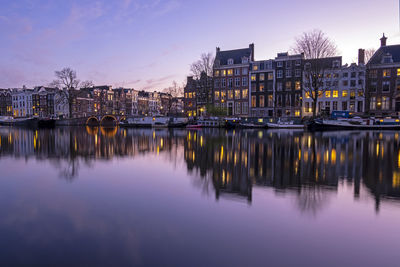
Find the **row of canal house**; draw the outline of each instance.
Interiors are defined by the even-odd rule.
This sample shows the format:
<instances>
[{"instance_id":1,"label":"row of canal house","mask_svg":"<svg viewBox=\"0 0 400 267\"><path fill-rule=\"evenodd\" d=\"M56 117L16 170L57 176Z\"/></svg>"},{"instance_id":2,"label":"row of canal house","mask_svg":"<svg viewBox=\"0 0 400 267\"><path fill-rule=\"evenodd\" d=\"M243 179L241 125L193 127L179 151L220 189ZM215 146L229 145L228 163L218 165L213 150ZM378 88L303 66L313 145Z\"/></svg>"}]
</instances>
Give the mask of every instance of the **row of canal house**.
<instances>
[{"instance_id":1,"label":"row of canal house","mask_svg":"<svg viewBox=\"0 0 400 267\"><path fill-rule=\"evenodd\" d=\"M312 115L312 100L307 92L309 87L304 77L305 73L304 69L313 64L313 60L308 60L301 54L278 53L274 59L264 60L255 60L255 48L253 43L247 48L223 51L217 47L212 77L206 75L196 79L189 77L185 89L185 111L187 116L198 116L205 113L204 104L200 104L200 95L210 95L206 103L223 109L228 116L243 117L303 117ZM384 116L397 115L400 110L400 45L386 45L387 38L383 35L380 47L368 62L365 62L365 49L358 49L358 63L343 64L341 56L320 59L319 61L323 66L323 86L317 102L317 113L337 111L348 111L357 115Z\"/></svg>"}]
</instances>

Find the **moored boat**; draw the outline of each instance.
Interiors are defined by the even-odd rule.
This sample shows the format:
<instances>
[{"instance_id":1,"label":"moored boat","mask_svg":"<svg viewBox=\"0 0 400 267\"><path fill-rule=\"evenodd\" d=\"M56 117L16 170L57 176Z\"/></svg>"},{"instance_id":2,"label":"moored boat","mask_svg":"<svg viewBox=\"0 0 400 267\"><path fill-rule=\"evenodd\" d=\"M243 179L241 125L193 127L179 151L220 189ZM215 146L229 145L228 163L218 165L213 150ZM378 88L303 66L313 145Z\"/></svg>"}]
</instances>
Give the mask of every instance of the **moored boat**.
<instances>
[{"instance_id":1,"label":"moored boat","mask_svg":"<svg viewBox=\"0 0 400 267\"><path fill-rule=\"evenodd\" d=\"M188 119L187 118L175 117L171 117L168 124L168 127L173 128L181 128L185 127L188 123Z\"/></svg>"},{"instance_id":2,"label":"moored boat","mask_svg":"<svg viewBox=\"0 0 400 267\"><path fill-rule=\"evenodd\" d=\"M400 130L400 121L397 119L368 119L355 118L351 119L340 119L336 120L328 119L317 119L312 122L309 126L310 130Z\"/></svg>"},{"instance_id":3,"label":"moored boat","mask_svg":"<svg viewBox=\"0 0 400 267\"><path fill-rule=\"evenodd\" d=\"M302 129L306 126L304 124L298 123L292 120L290 121L283 121L279 120L276 122L268 122L267 125L268 128L279 129Z\"/></svg>"}]
</instances>

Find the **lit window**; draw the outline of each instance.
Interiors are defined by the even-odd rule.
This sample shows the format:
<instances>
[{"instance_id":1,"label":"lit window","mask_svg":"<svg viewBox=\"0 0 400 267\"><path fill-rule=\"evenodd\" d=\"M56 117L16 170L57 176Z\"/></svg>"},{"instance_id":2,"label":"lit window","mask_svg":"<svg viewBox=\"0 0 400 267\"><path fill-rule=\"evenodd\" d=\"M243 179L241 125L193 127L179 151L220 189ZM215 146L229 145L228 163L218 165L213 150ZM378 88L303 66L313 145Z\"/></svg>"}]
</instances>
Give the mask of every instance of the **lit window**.
<instances>
[{"instance_id":1,"label":"lit window","mask_svg":"<svg viewBox=\"0 0 400 267\"><path fill-rule=\"evenodd\" d=\"M256 81L256 75L254 74L252 75L251 76L251 81Z\"/></svg>"},{"instance_id":2,"label":"lit window","mask_svg":"<svg viewBox=\"0 0 400 267\"><path fill-rule=\"evenodd\" d=\"M233 90L228 90L228 99L233 99Z\"/></svg>"},{"instance_id":3,"label":"lit window","mask_svg":"<svg viewBox=\"0 0 400 267\"><path fill-rule=\"evenodd\" d=\"M256 71L258 70L258 65L254 64L256 65L253 65L253 70Z\"/></svg>"},{"instance_id":4,"label":"lit window","mask_svg":"<svg viewBox=\"0 0 400 267\"><path fill-rule=\"evenodd\" d=\"M248 98L248 89L243 89L242 92L242 98L244 99Z\"/></svg>"},{"instance_id":5,"label":"lit window","mask_svg":"<svg viewBox=\"0 0 400 267\"><path fill-rule=\"evenodd\" d=\"M251 105L253 108L256 107L256 96L252 96L251 99Z\"/></svg>"},{"instance_id":6,"label":"lit window","mask_svg":"<svg viewBox=\"0 0 400 267\"><path fill-rule=\"evenodd\" d=\"M326 91L325 93L325 97L328 98L332 97L331 96L331 91Z\"/></svg>"},{"instance_id":7,"label":"lit window","mask_svg":"<svg viewBox=\"0 0 400 267\"><path fill-rule=\"evenodd\" d=\"M391 70L389 69L384 69L383 72L383 77L390 77L390 74Z\"/></svg>"},{"instance_id":8,"label":"lit window","mask_svg":"<svg viewBox=\"0 0 400 267\"><path fill-rule=\"evenodd\" d=\"M339 91L335 90L333 92L333 97L336 98L338 97L338 92Z\"/></svg>"},{"instance_id":9,"label":"lit window","mask_svg":"<svg viewBox=\"0 0 400 267\"><path fill-rule=\"evenodd\" d=\"M222 70L221 73L222 76L226 76L226 70Z\"/></svg>"},{"instance_id":10,"label":"lit window","mask_svg":"<svg viewBox=\"0 0 400 267\"><path fill-rule=\"evenodd\" d=\"M265 75L264 74L260 74L260 81L264 81L265 77Z\"/></svg>"},{"instance_id":11,"label":"lit window","mask_svg":"<svg viewBox=\"0 0 400 267\"><path fill-rule=\"evenodd\" d=\"M264 91L264 84L260 84L259 92L260 90L261 92Z\"/></svg>"},{"instance_id":12,"label":"lit window","mask_svg":"<svg viewBox=\"0 0 400 267\"><path fill-rule=\"evenodd\" d=\"M240 99L240 90L235 90L235 99Z\"/></svg>"},{"instance_id":13,"label":"lit window","mask_svg":"<svg viewBox=\"0 0 400 267\"><path fill-rule=\"evenodd\" d=\"M260 96L259 97L259 105L260 107L264 107L265 106L264 99L265 99L263 95L262 95Z\"/></svg>"},{"instance_id":14,"label":"lit window","mask_svg":"<svg viewBox=\"0 0 400 267\"><path fill-rule=\"evenodd\" d=\"M305 95L306 98L310 98L310 92L306 92Z\"/></svg>"},{"instance_id":15,"label":"lit window","mask_svg":"<svg viewBox=\"0 0 400 267\"><path fill-rule=\"evenodd\" d=\"M231 76L233 75L233 69L228 69L228 75Z\"/></svg>"},{"instance_id":16,"label":"lit window","mask_svg":"<svg viewBox=\"0 0 400 267\"><path fill-rule=\"evenodd\" d=\"M300 81L296 81L295 84L295 90L300 90L301 89L301 85Z\"/></svg>"},{"instance_id":17,"label":"lit window","mask_svg":"<svg viewBox=\"0 0 400 267\"><path fill-rule=\"evenodd\" d=\"M400 76L400 68L398 68L397 71L397 76Z\"/></svg>"},{"instance_id":18,"label":"lit window","mask_svg":"<svg viewBox=\"0 0 400 267\"><path fill-rule=\"evenodd\" d=\"M343 90L342 93L342 97L347 97L348 93L348 91L347 90Z\"/></svg>"},{"instance_id":19,"label":"lit window","mask_svg":"<svg viewBox=\"0 0 400 267\"><path fill-rule=\"evenodd\" d=\"M268 80L273 80L273 73L268 73Z\"/></svg>"},{"instance_id":20,"label":"lit window","mask_svg":"<svg viewBox=\"0 0 400 267\"><path fill-rule=\"evenodd\" d=\"M215 76L218 77L220 75L220 71L218 70L215 71Z\"/></svg>"}]
</instances>

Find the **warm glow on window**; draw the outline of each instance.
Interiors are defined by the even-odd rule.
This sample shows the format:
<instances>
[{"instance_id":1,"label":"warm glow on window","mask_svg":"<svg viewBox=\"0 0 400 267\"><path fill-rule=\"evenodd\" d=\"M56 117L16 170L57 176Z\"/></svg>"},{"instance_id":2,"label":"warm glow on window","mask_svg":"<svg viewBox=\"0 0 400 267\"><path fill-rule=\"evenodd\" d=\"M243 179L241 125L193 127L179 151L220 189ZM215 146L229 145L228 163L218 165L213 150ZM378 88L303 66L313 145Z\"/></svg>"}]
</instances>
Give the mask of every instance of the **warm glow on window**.
<instances>
[{"instance_id":1,"label":"warm glow on window","mask_svg":"<svg viewBox=\"0 0 400 267\"><path fill-rule=\"evenodd\" d=\"M332 97L331 96L331 91L326 91L325 93L325 97L328 98Z\"/></svg>"},{"instance_id":2,"label":"warm glow on window","mask_svg":"<svg viewBox=\"0 0 400 267\"><path fill-rule=\"evenodd\" d=\"M338 97L338 92L339 91L335 90L333 92L333 97L336 98Z\"/></svg>"},{"instance_id":3,"label":"warm glow on window","mask_svg":"<svg viewBox=\"0 0 400 267\"><path fill-rule=\"evenodd\" d=\"M384 69L383 72L383 77L390 77L390 69Z\"/></svg>"},{"instance_id":4,"label":"warm glow on window","mask_svg":"<svg viewBox=\"0 0 400 267\"><path fill-rule=\"evenodd\" d=\"M222 70L221 73L222 76L226 76L226 70Z\"/></svg>"},{"instance_id":5,"label":"warm glow on window","mask_svg":"<svg viewBox=\"0 0 400 267\"><path fill-rule=\"evenodd\" d=\"M347 90L343 90L342 93L342 97L347 97L348 94Z\"/></svg>"},{"instance_id":6,"label":"warm glow on window","mask_svg":"<svg viewBox=\"0 0 400 267\"><path fill-rule=\"evenodd\" d=\"M253 70L256 71L258 70L258 65L253 65Z\"/></svg>"},{"instance_id":7,"label":"warm glow on window","mask_svg":"<svg viewBox=\"0 0 400 267\"><path fill-rule=\"evenodd\" d=\"M228 75L231 75L229 76L233 75L233 69L229 69L228 71Z\"/></svg>"},{"instance_id":8,"label":"warm glow on window","mask_svg":"<svg viewBox=\"0 0 400 267\"><path fill-rule=\"evenodd\" d=\"M251 76L251 81L256 81L256 75L254 74L252 75Z\"/></svg>"},{"instance_id":9,"label":"warm glow on window","mask_svg":"<svg viewBox=\"0 0 400 267\"><path fill-rule=\"evenodd\" d=\"M215 76L219 76L220 75L220 71L218 70L216 71L215 72Z\"/></svg>"}]
</instances>

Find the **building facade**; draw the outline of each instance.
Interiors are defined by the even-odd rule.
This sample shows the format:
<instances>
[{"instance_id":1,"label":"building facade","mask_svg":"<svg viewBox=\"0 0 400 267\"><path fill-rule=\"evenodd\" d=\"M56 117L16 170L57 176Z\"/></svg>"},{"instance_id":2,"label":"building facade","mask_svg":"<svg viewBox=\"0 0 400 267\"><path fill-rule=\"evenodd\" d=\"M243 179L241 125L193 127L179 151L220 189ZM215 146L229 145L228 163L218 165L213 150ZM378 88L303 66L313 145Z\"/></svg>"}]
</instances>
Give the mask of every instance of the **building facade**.
<instances>
[{"instance_id":1,"label":"building facade","mask_svg":"<svg viewBox=\"0 0 400 267\"><path fill-rule=\"evenodd\" d=\"M184 101L185 113L188 117L203 116L207 114L207 108L209 105L213 105L213 78L209 76L204 72L202 72L199 79L195 79L191 76L187 77L187 81L186 85L184 89Z\"/></svg>"},{"instance_id":2,"label":"building facade","mask_svg":"<svg viewBox=\"0 0 400 267\"><path fill-rule=\"evenodd\" d=\"M221 108L226 111L227 116L248 117L250 114L249 106L250 100L250 73L250 65L253 60L254 62L254 44L250 44L248 48L225 51L221 51L219 47L216 50L216 56L213 68L213 74L214 86L213 90L214 94L214 106L217 108Z\"/></svg>"},{"instance_id":3,"label":"building facade","mask_svg":"<svg viewBox=\"0 0 400 267\"><path fill-rule=\"evenodd\" d=\"M284 53L279 53L275 59L275 87L276 91L275 96L275 117L301 117L302 101L302 86L303 76L302 71L303 69L304 55L300 54L296 55L290 55L286 52Z\"/></svg>"},{"instance_id":4,"label":"building facade","mask_svg":"<svg viewBox=\"0 0 400 267\"><path fill-rule=\"evenodd\" d=\"M256 61L251 63L250 82L251 80L251 117L273 117L275 113L275 75L274 64L273 60L267 60L263 61Z\"/></svg>"},{"instance_id":5,"label":"building facade","mask_svg":"<svg viewBox=\"0 0 400 267\"><path fill-rule=\"evenodd\" d=\"M400 45L387 45L387 38L383 35L380 48L374 54L367 64L366 75L366 89L367 101L366 105L367 113L372 116L382 116L399 115L400 109Z\"/></svg>"}]
</instances>

